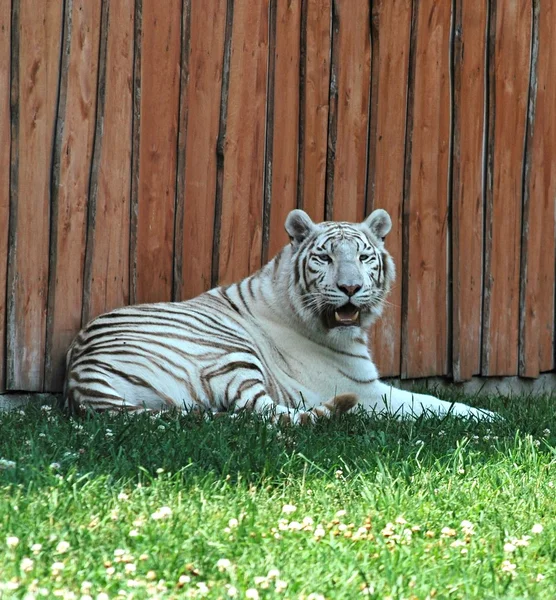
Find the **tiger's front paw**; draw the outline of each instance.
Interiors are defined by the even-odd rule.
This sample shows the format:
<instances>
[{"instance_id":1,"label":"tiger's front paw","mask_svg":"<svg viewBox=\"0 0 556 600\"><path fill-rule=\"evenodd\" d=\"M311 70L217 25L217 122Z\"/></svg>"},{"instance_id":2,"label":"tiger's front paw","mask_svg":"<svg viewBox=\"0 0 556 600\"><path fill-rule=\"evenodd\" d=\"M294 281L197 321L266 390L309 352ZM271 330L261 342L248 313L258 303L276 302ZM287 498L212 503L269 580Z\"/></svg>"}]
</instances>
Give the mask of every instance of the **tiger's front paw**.
<instances>
[{"instance_id":1,"label":"tiger's front paw","mask_svg":"<svg viewBox=\"0 0 556 600\"><path fill-rule=\"evenodd\" d=\"M303 424L314 423L317 419L324 418L330 418L334 416L344 414L353 408L358 404L359 400L357 394L347 393L336 395L335 397L319 406L313 408L306 412L300 414L300 423Z\"/></svg>"}]
</instances>

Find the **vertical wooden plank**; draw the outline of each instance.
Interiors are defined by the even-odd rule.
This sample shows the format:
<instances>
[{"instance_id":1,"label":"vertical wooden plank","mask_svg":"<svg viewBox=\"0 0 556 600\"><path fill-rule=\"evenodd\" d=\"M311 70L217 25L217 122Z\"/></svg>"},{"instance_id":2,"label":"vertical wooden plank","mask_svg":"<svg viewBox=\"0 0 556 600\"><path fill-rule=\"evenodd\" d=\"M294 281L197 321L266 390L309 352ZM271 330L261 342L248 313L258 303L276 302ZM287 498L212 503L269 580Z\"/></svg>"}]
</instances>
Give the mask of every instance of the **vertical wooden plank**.
<instances>
[{"instance_id":1,"label":"vertical wooden plank","mask_svg":"<svg viewBox=\"0 0 556 600\"><path fill-rule=\"evenodd\" d=\"M45 390L56 391L61 390L64 372L64 357L69 345L81 326L83 287L83 268L85 253L86 227L90 166L92 155L95 121L100 20L100 4L81 0L73 0L67 3L64 28L69 44L62 58L62 82L60 89L54 156L52 193L52 217L45 369Z\"/></svg>"},{"instance_id":2,"label":"vertical wooden plank","mask_svg":"<svg viewBox=\"0 0 556 600\"><path fill-rule=\"evenodd\" d=\"M553 0L535 0L533 53L530 91L528 135L526 150L526 163L524 187L524 211L521 288L521 305L519 374L524 377L537 377L541 371L548 371L554 368L554 337L555 241L554 220L556 196L556 179L554 175L554 153L556 149L556 81L554 77L556 70L556 39L552 33L552 26L556 18L556 5Z\"/></svg>"},{"instance_id":3,"label":"vertical wooden plank","mask_svg":"<svg viewBox=\"0 0 556 600\"><path fill-rule=\"evenodd\" d=\"M43 388L47 290L48 286L50 175L52 146L57 99L63 4L61 0L14 0L12 14L17 17L12 23L13 76L12 81L12 152L10 222L10 243L8 274L7 388L13 390L39 391Z\"/></svg>"},{"instance_id":4,"label":"vertical wooden plank","mask_svg":"<svg viewBox=\"0 0 556 600\"><path fill-rule=\"evenodd\" d=\"M289 241L284 226L287 214L297 206L297 176L298 154L299 114L300 27L301 23L301 0L292 0L289 2L277 1L275 65L274 73L273 150L272 155L270 221L270 232L267 258L271 258Z\"/></svg>"},{"instance_id":5,"label":"vertical wooden plank","mask_svg":"<svg viewBox=\"0 0 556 600\"><path fill-rule=\"evenodd\" d=\"M469 379L480 372L481 348L481 328L483 253L483 178L485 121L484 116L486 87L485 82L485 59L488 6L485 2L476 5L460 0L456 0L454 32L454 91L453 106L454 114L452 192L452 241L453 355L453 376L456 381Z\"/></svg>"},{"instance_id":6,"label":"vertical wooden plank","mask_svg":"<svg viewBox=\"0 0 556 600\"><path fill-rule=\"evenodd\" d=\"M132 86L133 68L134 0L118 0L118 2L109 2L107 20L108 27L103 30L103 42L106 46L105 56L101 56L97 121L98 132L95 138L95 163L92 170L84 280L83 324L97 315L128 303L129 299L129 259L131 164Z\"/></svg>"},{"instance_id":7,"label":"vertical wooden plank","mask_svg":"<svg viewBox=\"0 0 556 600\"><path fill-rule=\"evenodd\" d=\"M334 54L338 56L336 133L334 154L332 158L333 182L327 190L327 203L331 204L333 220L358 222L364 218L367 165L367 144L369 107L371 54L370 49L370 3L366 0L334 0L334 19L338 25L338 35L334 42Z\"/></svg>"},{"instance_id":8,"label":"vertical wooden plank","mask_svg":"<svg viewBox=\"0 0 556 600\"><path fill-rule=\"evenodd\" d=\"M418 3L416 23L414 88L412 112L411 153L408 158L410 171L407 175L410 185L404 208L404 220L408 226L407 267L407 313L403 315L402 350L402 377L417 377L442 375L447 372L447 264L448 173L450 132L450 107L449 62L451 11L450 3L423 0Z\"/></svg>"},{"instance_id":9,"label":"vertical wooden plank","mask_svg":"<svg viewBox=\"0 0 556 600\"><path fill-rule=\"evenodd\" d=\"M10 51L11 29L11 0L0 0L0 392L5 391L6 329L7 266L8 262L8 236L10 189L10 147L11 143L10 126Z\"/></svg>"},{"instance_id":10,"label":"vertical wooden plank","mask_svg":"<svg viewBox=\"0 0 556 600\"><path fill-rule=\"evenodd\" d=\"M327 142L330 72L331 36L330 32L331 16L331 0L303 0L302 18L301 77L301 96L299 140L300 145L299 154L298 206L306 211L315 221L320 222L324 217L326 174Z\"/></svg>"},{"instance_id":11,"label":"vertical wooden plank","mask_svg":"<svg viewBox=\"0 0 556 600\"><path fill-rule=\"evenodd\" d=\"M170 300L172 295L175 197L180 68L181 28L181 0L167 0L162 11L158 0L142 0L141 7L140 110L137 203L133 208L136 212L136 227L132 276L136 292L133 302L152 302Z\"/></svg>"},{"instance_id":12,"label":"vertical wooden plank","mask_svg":"<svg viewBox=\"0 0 556 600\"><path fill-rule=\"evenodd\" d=\"M412 0L377 0L373 3L372 26L372 56L373 60L371 110L373 121L369 146L368 212L379 207L387 210L392 219L392 229L387 238L386 245L399 271L397 283L388 298L389 302L382 317L374 326L371 333L371 352L382 376L399 376L401 362L401 305L402 289L401 278L402 256L402 215L408 77L409 59L410 31L412 8Z\"/></svg>"},{"instance_id":13,"label":"vertical wooden plank","mask_svg":"<svg viewBox=\"0 0 556 600\"><path fill-rule=\"evenodd\" d=\"M216 182L216 146L218 136L226 21L226 3L200 3L192 1L191 5L188 68L189 74L185 92L186 102L184 188L184 208L181 226L183 238L182 253L182 279L178 297L182 299L194 297L211 287L212 255L215 214Z\"/></svg>"},{"instance_id":14,"label":"vertical wooden plank","mask_svg":"<svg viewBox=\"0 0 556 600\"><path fill-rule=\"evenodd\" d=\"M532 10L530 0L495 3L494 12L491 16L491 65L489 99L489 149L487 179L485 292L484 301L482 370L483 375L516 375L518 369L519 301L523 156L526 122L530 62Z\"/></svg>"},{"instance_id":15,"label":"vertical wooden plank","mask_svg":"<svg viewBox=\"0 0 556 600\"><path fill-rule=\"evenodd\" d=\"M224 147L223 181L218 266L217 270L220 283L229 283L239 280L260 267L262 251L262 228L265 120L267 75L268 23L269 1L265 0L254 4L244 0L237 0L234 5L226 131Z\"/></svg>"}]
</instances>

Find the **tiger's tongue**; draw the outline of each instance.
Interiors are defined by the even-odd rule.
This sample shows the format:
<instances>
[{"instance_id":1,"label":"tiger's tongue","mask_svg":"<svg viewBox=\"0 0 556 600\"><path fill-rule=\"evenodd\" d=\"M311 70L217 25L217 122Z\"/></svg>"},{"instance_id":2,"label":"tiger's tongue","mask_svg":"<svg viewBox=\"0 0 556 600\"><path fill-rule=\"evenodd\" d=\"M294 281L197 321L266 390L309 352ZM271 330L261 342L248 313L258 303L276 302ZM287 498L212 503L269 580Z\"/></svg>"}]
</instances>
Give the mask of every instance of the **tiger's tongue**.
<instances>
[{"instance_id":1,"label":"tiger's tongue","mask_svg":"<svg viewBox=\"0 0 556 600\"><path fill-rule=\"evenodd\" d=\"M358 320L359 314L359 309L351 304L348 304L343 306L336 309L334 315L336 322L341 323L352 323Z\"/></svg>"}]
</instances>

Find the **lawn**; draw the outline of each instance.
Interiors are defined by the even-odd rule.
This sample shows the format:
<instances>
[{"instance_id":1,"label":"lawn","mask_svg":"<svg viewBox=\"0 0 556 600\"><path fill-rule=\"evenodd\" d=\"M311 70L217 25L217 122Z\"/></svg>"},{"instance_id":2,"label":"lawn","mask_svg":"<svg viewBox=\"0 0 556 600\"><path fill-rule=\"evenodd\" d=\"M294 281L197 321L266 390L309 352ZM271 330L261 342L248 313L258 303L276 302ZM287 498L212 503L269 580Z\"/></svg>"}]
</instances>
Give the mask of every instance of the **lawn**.
<instances>
[{"instance_id":1,"label":"lawn","mask_svg":"<svg viewBox=\"0 0 556 600\"><path fill-rule=\"evenodd\" d=\"M404 598L555 598L556 591L556 397L470 398L469 402L499 411L506 421L488 424L451 418L431 418L414 423L352 415L306 427L270 427L251 415L205 421L195 416L95 416L81 421L69 420L54 409L33 407L0 415L0 598L198 598ZM442 392L443 397L462 401L460 394Z\"/></svg>"}]
</instances>

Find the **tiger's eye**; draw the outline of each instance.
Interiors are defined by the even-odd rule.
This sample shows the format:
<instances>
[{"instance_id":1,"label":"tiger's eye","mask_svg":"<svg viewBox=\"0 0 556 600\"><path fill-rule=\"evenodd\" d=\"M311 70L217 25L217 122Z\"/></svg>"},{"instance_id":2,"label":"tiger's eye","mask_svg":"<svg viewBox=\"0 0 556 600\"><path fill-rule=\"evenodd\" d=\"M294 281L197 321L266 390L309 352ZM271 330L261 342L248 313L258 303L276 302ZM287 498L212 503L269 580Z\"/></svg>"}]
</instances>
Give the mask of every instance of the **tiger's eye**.
<instances>
[{"instance_id":1,"label":"tiger's eye","mask_svg":"<svg viewBox=\"0 0 556 600\"><path fill-rule=\"evenodd\" d=\"M326 263L330 263L332 262L332 258L327 254L319 254L321 255L317 255L317 258L322 261Z\"/></svg>"}]
</instances>

